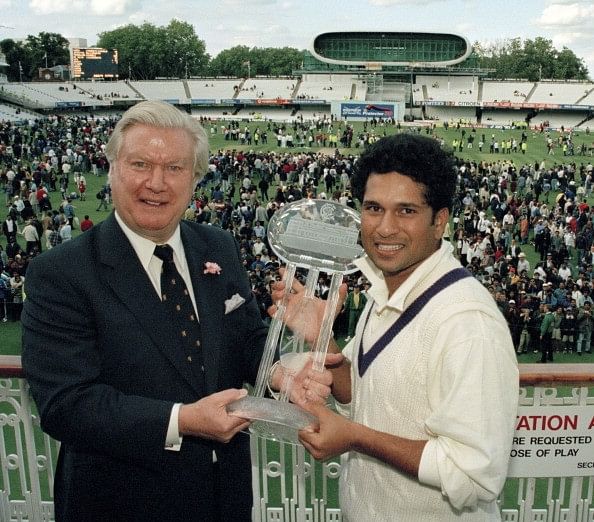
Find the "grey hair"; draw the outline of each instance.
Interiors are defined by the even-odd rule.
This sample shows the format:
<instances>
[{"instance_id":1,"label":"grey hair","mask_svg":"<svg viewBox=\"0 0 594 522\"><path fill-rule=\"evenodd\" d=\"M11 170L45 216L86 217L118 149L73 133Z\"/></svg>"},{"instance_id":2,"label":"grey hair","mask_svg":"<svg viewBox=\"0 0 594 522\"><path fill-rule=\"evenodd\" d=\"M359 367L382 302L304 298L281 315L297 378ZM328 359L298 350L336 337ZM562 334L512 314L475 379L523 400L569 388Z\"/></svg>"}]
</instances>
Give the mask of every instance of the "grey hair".
<instances>
[{"instance_id":1,"label":"grey hair","mask_svg":"<svg viewBox=\"0 0 594 522\"><path fill-rule=\"evenodd\" d=\"M116 125L105 149L106 156L111 165L118 158L125 133L130 128L136 125L145 125L164 128L181 129L186 131L190 136L194 144L194 156L193 169L195 181L199 182L207 172L209 156L208 151L208 136L198 121L169 103L158 101L143 101L128 109Z\"/></svg>"}]
</instances>

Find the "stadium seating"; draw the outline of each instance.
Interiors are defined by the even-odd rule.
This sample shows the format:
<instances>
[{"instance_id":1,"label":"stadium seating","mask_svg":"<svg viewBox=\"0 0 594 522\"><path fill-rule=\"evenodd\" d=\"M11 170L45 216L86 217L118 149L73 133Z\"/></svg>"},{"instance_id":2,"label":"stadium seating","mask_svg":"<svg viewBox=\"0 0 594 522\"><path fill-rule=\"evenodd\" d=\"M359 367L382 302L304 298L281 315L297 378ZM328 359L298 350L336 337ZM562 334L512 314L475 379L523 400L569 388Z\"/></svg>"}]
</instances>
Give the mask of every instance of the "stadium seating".
<instances>
[{"instance_id":1,"label":"stadium seating","mask_svg":"<svg viewBox=\"0 0 594 522\"><path fill-rule=\"evenodd\" d=\"M481 102L501 102L524 103L534 87L534 83L526 81L482 81L482 93Z\"/></svg>"},{"instance_id":2,"label":"stadium seating","mask_svg":"<svg viewBox=\"0 0 594 522\"><path fill-rule=\"evenodd\" d=\"M591 89L589 93L584 97L581 99L579 103L585 105L589 105L594 106L594 85L591 85Z\"/></svg>"},{"instance_id":3,"label":"stadium seating","mask_svg":"<svg viewBox=\"0 0 594 522\"><path fill-rule=\"evenodd\" d=\"M528 115L528 110L515 110L491 109L483 109L481 121L482 124L488 126L503 126L510 127L514 121L525 121Z\"/></svg>"},{"instance_id":4,"label":"stadium seating","mask_svg":"<svg viewBox=\"0 0 594 522\"><path fill-rule=\"evenodd\" d=\"M286 107L247 107L242 109L237 115L241 118L248 118L256 120L268 120L288 122L295 119L292 114L293 110L293 106L288 106Z\"/></svg>"},{"instance_id":5,"label":"stadium seating","mask_svg":"<svg viewBox=\"0 0 594 522\"><path fill-rule=\"evenodd\" d=\"M74 84L81 90L102 98L116 100L129 99L134 100L139 98L139 95L131 88L127 82L123 81L78 81Z\"/></svg>"},{"instance_id":6,"label":"stadium seating","mask_svg":"<svg viewBox=\"0 0 594 522\"><path fill-rule=\"evenodd\" d=\"M426 89L424 89L422 85L416 84L412 86L413 104L416 105L420 105L427 100L426 99L425 93Z\"/></svg>"},{"instance_id":7,"label":"stadium seating","mask_svg":"<svg viewBox=\"0 0 594 522\"><path fill-rule=\"evenodd\" d=\"M131 87L140 93L146 100L159 100L175 102L183 104L188 104L190 101L185 91L183 82L179 80L175 81L131 81L130 83Z\"/></svg>"},{"instance_id":8,"label":"stadium seating","mask_svg":"<svg viewBox=\"0 0 594 522\"><path fill-rule=\"evenodd\" d=\"M351 99L353 88L353 81L350 76L334 75L330 74L326 75L305 75L299 87L296 97L298 99L301 97L305 99L324 100L347 100Z\"/></svg>"},{"instance_id":9,"label":"stadium seating","mask_svg":"<svg viewBox=\"0 0 594 522\"><path fill-rule=\"evenodd\" d=\"M20 111L10 106L0 103L0 120L16 122L26 120L27 116Z\"/></svg>"},{"instance_id":10,"label":"stadium seating","mask_svg":"<svg viewBox=\"0 0 594 522\"><path fill-rule=\"evenodd\" d=\"M301 117L305 120L310 121L316 121L322 119L330 119L330 112L327 107L323 106L318 106L316 107L302 107L295 116L297 117Z\"/></svg>"},{"instance_id":11,"label":"stadium seating","mask_svg":"<svg viewBox=\"0 0 594 522\"><path fill-rule=\"evenodd\" d=\"M275 79L267 78L253 78L245 80L237 96L238 99L274 99L279 98L286 99L290 99L298 82L298 79L286 78Z\"/></svg>"},{"instance_id":12,"label":"stadium seating","mask_svg":"<svg viewBox=\"0 0 594 522\"><path fill-rule=\"evenodd\" d=\"M235 107L218 106L220 107L197 107L193 108L191 112L193 116L214 119L219 119L228 120L235 119L238 117L234 113Z\"/></svg>"},{"instance_id":13,"label":"stadium seating","mask_svg":"<svg viewBox=\"0 0 594 522\"><path fill-rule=\"evenodd\" d=\"M186 82L188 86L192 99L214 99L218 100L223 99L232 99L236 94L236 89L240 88L244 80L239 78L233 79L203 79L199 80L193 79Z\"/></svg>"},{"instance_id":14,"label":"stadium seating","mask_svg":"<svg viewBox=\"0 0 594 522\"><path fill-rule=\"evenodd\" d=\"M590 83L556 82L539 82L528 101L532 103L575 104L592 90L594 84Z\"/></svg>"},{"instance_id":15,"label":"stadium seating","mask_svg":"<svg viewBox=\"0 0 594 522\"><path fill-rule=\"evenodd\" d=\"M364 80L355 80L353 83L354 87L351 91L351 99L355 101L363 101L367 100L367 94L368 90L367 85ZM380 101L373 97L369 99L372 101Z\"/></svg>"},{"instance_id":16,"label":"stadium seating","mask_svg":"<svg viewBox=\"0 0 594 522\"><path fill-rule=\"evenodd\" d=\"M426 97L427 101L461 102L474 103L478 101L479 82L477 77L471 76L428 76L418 75L413 89L419 88L426 93Z\"/></svg>"},{"instance_id":17,"label":"stadium seating","mask_svg":"<svg viewBox=\"0 0 594 522\"><path fill-rule=\"evenodd\" d=\"M425 112L426 117L430 119L438 120L442 122L449 122L453 121L456 122L461 121L467 124L476 124L476 111L475 107L451 107L431 106L427 106Z\"/></svg>"},{"instance_id":18,"label":"stadium seating","mask_svg":"<svg viewBox=\"0 0 594 522\"><path fill-rule=\"evenodd\" d=\"M586 118L588 112L574 111L571 112L567 111L541 111L531 119L531 126L537 126L548 121L548 127L558 129L563 126L566 129L574 128Z\"/></svg>"},{"instance_id":19,"label":"stadium seating","mask_svg":"<svg viewBox=\"0 0 594 522\"><path fill-rule=\"evenodd\" d=\"M406 113L421 119L425 117L442 121L461 120L476 123L475 105L492 104L498 102L594 106L594 82L555 81L531 82L519 80L480 80L475 76L466 76L418 74L413 85L389 77L346 74L319 74L306 74L301 78L194 78L187 80L40 82L0 84L0 98L24 110L58 111L63 108L71 112L91 108L95 112L109 108L117 101L135 101L144 99L163 100L186 105L193 105L193 114L220 119L232 119L236 118L290 121L302 116L306 119L314 119L314 115L329 114L331 101L409 102L412 89L413 107L408 108ZM489 126L508 126L514 121L523 121L532 112L532 107L508 110L504 108L484 107L480 123ZM587 116L587 108L576 113L569 111L540 113L530 121L533 126L548 121L553 127L572 127L581 123ZM285 107L257 103L263 99L275 100L279 98L292 101L294 105ZM15 115L12 109L4 109L0 118L13 119ZM308 106L314 100L323 100L323 105Z\"/></svg>"},{"instance_id":20,"label":"stadium seating","mask_svg":"<svg viewBox=\"0 0 594 522\"><path fill-rule=\"evenodd\" d=\"M374 93L370 93L371 89L368 90L367 100L374 101L404 102L407 102L409 98L408 89L408 85L403 83L385 82L385 80L380 89L380 93L379 97Z\"/></svg>"},{"instance_id":21,"label":"stadium seating","mask_svg":"<svg viewBox=\"0 0 594 522\"><path fill-rule=\"evenodd\" d=\"M47 96L43 96L29 89L28 84L7 83L2 85L2 94L7 96L10 100L24 105L25 106L34 106L40 108L55 106L55 102L56 100Z\"/></svg>"},{"instance_id":22,"label":"stadium seating","mask_svg":"<svg viewBox=\"0 0 594 522\"><path fill-rule=\"evenodd\" d=\"M2 85L4 92L21 101L22 105L38 108L53 108L60 107L61 104L78 104L85 106L109 105L109 102L99 100L92 96L76 88L71 84L67 83L51 82L46 83L36 82L34 83L8 83Z\"/></svg>"}]
</instances>

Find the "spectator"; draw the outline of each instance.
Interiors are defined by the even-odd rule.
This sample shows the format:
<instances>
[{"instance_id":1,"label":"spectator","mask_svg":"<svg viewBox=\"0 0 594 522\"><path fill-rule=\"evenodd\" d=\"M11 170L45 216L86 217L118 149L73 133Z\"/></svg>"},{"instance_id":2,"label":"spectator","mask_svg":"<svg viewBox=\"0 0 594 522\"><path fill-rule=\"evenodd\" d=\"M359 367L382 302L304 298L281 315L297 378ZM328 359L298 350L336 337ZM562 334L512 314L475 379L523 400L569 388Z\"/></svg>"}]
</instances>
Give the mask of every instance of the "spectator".
<instances>
[{"instance_id":1,"label":"spectator","mask_svg":"<svg viewBox=\"0 0 594 522\"><path fill-rule=\"evenodd\" d=\"M12 298L12 319L16 321L20 320L22 310L23 298L23 290L25 279L19 272L15 272L10 279L10 290Z\"/></svg>"},{"instance_id":2,"label":"spectator","mask_svg":"<svg viewBox=\"0 0 594 522\"><path fill-rule=\"evenodd\" d=\"M2 314L2 322L7 322L8 318L8 303L11 297L11 289L9 280L5 279L2 274L0 269L0 314Z\"/></svg>"},{"instance_id":3,"label":"spectator","mask_svg":"<svg viewBox=\"0 0 594 522\"><path fill-rule=\"evenodd\" d=\"M576 349L578 355L581 356L582 353L591 353L591 336L594 325L594 321L591 310L592 306L590 302L585 302L584 306L579 311L577 317L577 327L578 335Z\"/></svg>"},{"instance_id":4,"label":"spectator","mask_svg":"<svg viewBox=\"0 0 594 522\"><path fill-rule=\"evenodd\" d=\"M61 240L60 242L63 243L71 240L72 238L72 228L69 221L65 221L60 225L59 229L59 233Z\"/></svg>"},{"instance_id":5,"label":"spectator","mask_svg":"<svg viewBox=\"0 0 594 522\"><path fill-rule=\"evenodd\" d=\"M80 228L81 232L85 232L91 228L94 224L92 220L90 219L89 215L85 215L83 220L80 224Z\"/></svg>"},{"instance_id":6,"label":"spectator","mask_svg":"<svg viewBox=\"0 0 594 522\"><path fill-rule=\"evenodd\" d=\"M25 251L27 255L31 255L35 250L39 251L39 242L40 240L38 232L31 220L28 220L23 228L22 233L24 239L26 243L25 247Z\"/></svg>"}]
</instances>

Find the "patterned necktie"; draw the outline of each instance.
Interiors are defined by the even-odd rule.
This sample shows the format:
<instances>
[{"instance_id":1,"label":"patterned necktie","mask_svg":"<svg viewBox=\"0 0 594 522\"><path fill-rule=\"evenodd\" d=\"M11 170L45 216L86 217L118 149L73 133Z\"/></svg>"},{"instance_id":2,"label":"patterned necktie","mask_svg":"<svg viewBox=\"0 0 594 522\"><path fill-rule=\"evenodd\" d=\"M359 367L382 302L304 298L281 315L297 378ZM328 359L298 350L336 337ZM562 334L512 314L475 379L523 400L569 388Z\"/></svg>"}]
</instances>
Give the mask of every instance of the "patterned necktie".
<instances>
[{"instance_id":1,"label":"patterned necktie","mask_svg":"<svg viewBox=\"0 0 594 522\"><path fill-rule=\"evenodd\" d=\"M161 273L161 298L169 320L179 334L178 343L184 348L186 361L190 364L193 373L203 383L204 371L202 359L200 326L188 290L182 277L175 266L172 247L168 245L156 245L154 255L163 261Z\"/></svg>"}]
</instances>

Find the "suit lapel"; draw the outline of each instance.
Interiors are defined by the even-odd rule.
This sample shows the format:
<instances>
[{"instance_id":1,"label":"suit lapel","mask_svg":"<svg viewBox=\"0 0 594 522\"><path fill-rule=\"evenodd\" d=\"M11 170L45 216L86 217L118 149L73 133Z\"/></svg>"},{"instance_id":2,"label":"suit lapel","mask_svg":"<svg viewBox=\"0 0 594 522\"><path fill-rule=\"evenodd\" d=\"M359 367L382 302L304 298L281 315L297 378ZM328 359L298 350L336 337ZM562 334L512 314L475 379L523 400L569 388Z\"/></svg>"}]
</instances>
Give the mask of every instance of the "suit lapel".
<instances>
[{"instance_id":1,"label":"suit lapel","mask_svg":"<svg viewBox=\"0 0 594 522\"><path fill-rule=\"evenodd\" d=\"M102 224L99 239L99 255L105 282L126 306L141 326L142 330L150 336L159 350L166 356L178 371L199 394L201 391L194 378L186 360L183 350L173 342L175 335L168 321L164 318L160 300L155 291L133 248L112 214Z\"/></svg>"}]
</instances>

